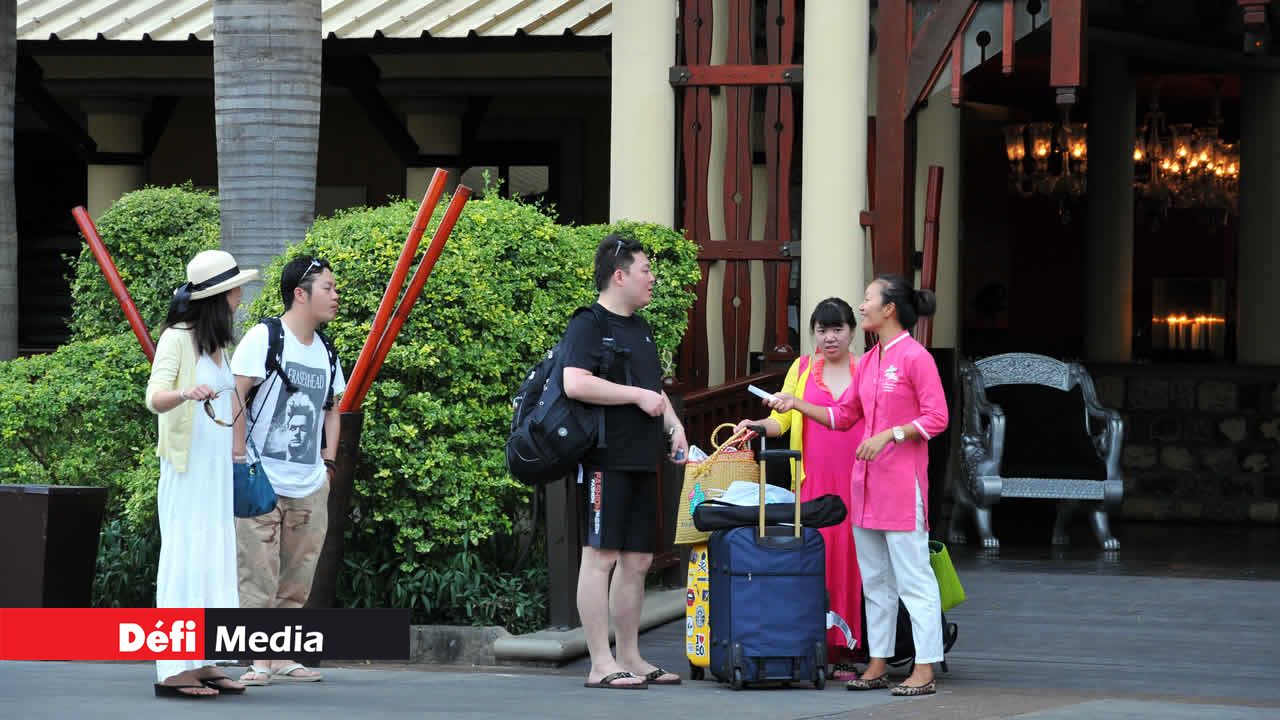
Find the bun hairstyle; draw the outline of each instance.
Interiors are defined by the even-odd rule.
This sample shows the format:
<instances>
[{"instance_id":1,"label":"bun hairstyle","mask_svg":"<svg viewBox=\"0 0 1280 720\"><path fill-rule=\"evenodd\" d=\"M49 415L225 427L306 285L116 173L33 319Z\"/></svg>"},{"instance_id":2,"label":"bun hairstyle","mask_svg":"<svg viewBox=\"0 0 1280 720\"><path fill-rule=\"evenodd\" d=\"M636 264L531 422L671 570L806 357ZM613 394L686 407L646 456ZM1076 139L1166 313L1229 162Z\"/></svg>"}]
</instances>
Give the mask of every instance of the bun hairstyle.
<instances>
[{"instance_id":1,"label":"bun hairstyle","mask_svg":"<svg viewBox=\"0 0 1280 720\"><path fill-rule=\"evenodd\" d=\"M936 308L936 297L933 291L925 289L915 290L910 282L901 276L892 274L878 275L876 279L881 285L882 305L895 304L898 319L904 328L909 329L914 327L919 317L934 315Z\"/></svg>"}]
</instances>

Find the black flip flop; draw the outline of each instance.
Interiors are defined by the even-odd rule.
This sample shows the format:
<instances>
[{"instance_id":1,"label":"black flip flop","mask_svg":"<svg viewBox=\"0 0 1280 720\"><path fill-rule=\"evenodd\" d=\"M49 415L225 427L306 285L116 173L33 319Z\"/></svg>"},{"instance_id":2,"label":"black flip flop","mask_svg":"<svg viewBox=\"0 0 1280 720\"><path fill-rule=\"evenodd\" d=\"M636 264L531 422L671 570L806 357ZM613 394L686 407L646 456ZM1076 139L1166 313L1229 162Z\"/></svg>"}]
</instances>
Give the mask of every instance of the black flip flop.
<instances>
[{"instance_id":1,"label":"black flip flop","mask_svg":"<svg viewBox=\"0 0 1280 720\"><path fill-rule=\"evenodd\" d=\"M655 669L644 676L647 684L654 685L681 685L682 681L679 676L664 669L660 667L656 667ZM676 675L673 680L658 680L664 675Z\"/></svg>"},{"instance_id":2,"label":"black flip flop","mask_svg":"<svg viewBox=\"0 0 1280 720\"><path fill-rule=\"evenodd\" d=\"M211 694L194 694L181 692L182 689L204 689L208 686L204 684L196 685L168 685L161 683L154 683L156 697L202 700L209 699L216 699L219 693Z\"/></svg>"},{"instance_id":3,"label":"black flip flop","mask_svg":"<svg viewBox=\"0 0 1280 720\"><path fill-rule=\"evenodd\" d=\"M220 682L235 682L232 678L226 676L201 679L203 686L209 688L217 690L221 693L237 695L245 694L246 688L242 687L238 688L219 685Z\"/></svg>"},{"instance_id":4,"label":"black flip flop","mask_svg":"<svg viewBox=\"0 0 1280 720\"><path fill-rule=\"evenodd\" d=\"M649 683L645 682L626 684L615 684L616 680L627 678L633 678L638 677L631 673L624 671L620 671L605 676L597 683L586 682L583 686L588 688L638 690L647 689Z\"/></svg>"}]
</instances>

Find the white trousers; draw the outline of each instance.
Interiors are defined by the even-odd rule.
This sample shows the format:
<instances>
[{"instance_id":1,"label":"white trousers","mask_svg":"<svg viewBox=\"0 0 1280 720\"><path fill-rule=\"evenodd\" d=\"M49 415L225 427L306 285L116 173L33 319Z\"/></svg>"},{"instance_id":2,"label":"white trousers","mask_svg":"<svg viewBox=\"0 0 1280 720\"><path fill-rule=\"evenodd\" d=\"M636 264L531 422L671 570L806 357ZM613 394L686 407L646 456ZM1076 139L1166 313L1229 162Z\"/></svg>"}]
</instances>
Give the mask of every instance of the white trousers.
<instances>
[{"instance_id":1,"label":"white trousers","mask_svg":"<svg viewBox=\"0 0 1280 720\"><path fill-rule=\"evenodd\" d=\"M911 618L917 664L941 662L944 658L942 637L940 597L937 582L929 561L928 534L925 529L923 503L916 483L916 529L912 531L884 531L853 527L857 557L862 578L866 617L869 654L874 658L891 658L894 654L896 637L899 597L903 601Z\"/></svg>"}]
</instances>

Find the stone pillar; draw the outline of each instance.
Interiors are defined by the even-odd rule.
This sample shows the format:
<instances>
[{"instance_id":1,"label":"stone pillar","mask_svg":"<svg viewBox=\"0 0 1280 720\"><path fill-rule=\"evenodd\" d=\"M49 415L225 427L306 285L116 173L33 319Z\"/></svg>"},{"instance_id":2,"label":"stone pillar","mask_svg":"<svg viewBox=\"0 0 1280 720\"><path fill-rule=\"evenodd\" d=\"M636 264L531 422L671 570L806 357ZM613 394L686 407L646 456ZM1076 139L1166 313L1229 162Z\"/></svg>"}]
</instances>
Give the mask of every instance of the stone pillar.
<instances>
[{"instance_id":1,"label":"stone pillar","mask_svg":"<svg viewBox=\"0 0 1280 720\"><path fill-rule=\"evenodd\" d=\"M816 303L827 296L840 296L856 308L864 294L864 249L866 238L858 214L866 208L867 172L868 61L870 24L869 0L811 0L805 7L802 182L801 221L801 291L800 314L803 326ZM814 344L805 326L801 333L802 351L811 352Z\"/></svg>"},{"instance_id":2,"label":"stone pillar","mask_svg":"<svg viewBox=\"0 0 1280 720\"><path fill-rule=\"evenodd\" d=\"M146 180L146 171L143 161L143 121L145 106L141 101L104 99L83 101L82 106L86 114L88 134L96 143L98 153L117 155L108 162L89 162L87 170L87 208L91 217L96 218L123 195L144 185Z\"/></svg>"},{"instance_id":3,"label":"stone pillar","mask_svg":"<svg viewBox=\"0 0 1280 720\"><path fill-rule=\"evenodd\" d=\"M669 82L669 70L675 60L676 26L676 3L663 0L616 0L613 5L610 162L610 220L629 219L671 225L675 223L675 93Z\"/></svg>"},{"instance_id":4,"label":"stone pillar","mask_svg":"<svg viewBox=\"0 0 1280 720\"><path fill-rule=\"evenodd\" d=\"M1276 202L1275 189L1280 186L1280 143L1276 128L1280 118L1280 72L1253 72L1244 74L1241 105L1240 220L1238 266L1238 316L1237 349L1239 364L1280 366L1280 335L1275 332L1274 321L1276 308L1280 308L1280 246L1275 237L1276 228L1280 226L1280 202ZM1236 308L1227 308L1228 313L1236 312Z\"/></svg>"},{"instance_id":5,"label":"stone pillar","mask_svg":"<svg viewBox=\"0 0 1280 720\"><path fill-rule=\"evenodd\" d=\"M1088 122L1088 208L1086 224L1084 283L1084 354L1086 360L1098 362L1128 362L1132 359L1134 218L1133 201L1134 164L1132 157L1136 123L1136 89L1126 59L1120 55L1098 52L1091 58L1090 107Z\"/></svg>"},{"instance_id":6,"label":"stone pillar","mask_svg":"<svg viewBox=\"0 0 1280 720\"><path fill-rule=\"evenodd\" d=\"M949 90L943 89L931 97L928 106L917 112L916 186L915 191L916 208L917 248L923 250L923 235L929 166L936 165L943 167L942 199L939 218L938 259L936 280L937 310L933 321L932 346L939 348L957 348L959 339L962 305L960 261L960 243L963 236L960 200L960 186L963 175L962 109L951 105Z\"/></svg>"},{"instance_id":7,"label":"stone pillar","mask_svg":"<svg viewBox=\"0 0 1280 720\"><path fill-rule=\"evenodd\" d=\"M460 157L462 150L462 117L465 107L462 103L449 100L423 100L409 102L405 107L405 120L406 128L417 144L420 153L427 155ZM406 167L405 195L409 200L420 201L424 195L436 165ZM447 190L451 191L457 186L460 174L465 168L450 166L442 168L451 173Z\"/></svg>"}]
</instances>

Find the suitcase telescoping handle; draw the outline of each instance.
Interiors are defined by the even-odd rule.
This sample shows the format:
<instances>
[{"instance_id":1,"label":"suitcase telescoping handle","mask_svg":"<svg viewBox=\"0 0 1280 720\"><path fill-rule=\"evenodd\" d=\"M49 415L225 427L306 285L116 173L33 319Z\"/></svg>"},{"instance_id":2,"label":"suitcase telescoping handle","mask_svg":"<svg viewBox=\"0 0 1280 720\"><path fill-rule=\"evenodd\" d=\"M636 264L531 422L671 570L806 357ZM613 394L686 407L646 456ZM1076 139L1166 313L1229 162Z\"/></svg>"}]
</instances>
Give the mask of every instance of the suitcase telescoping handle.
<instances>
[{"instance_id":1,"label":"suitcase telescoping handle","mask_svg":"<svg viewBox=\"0 0 1280 720\"><path fill-rule=\"evenodd\" d=\"M801 459L801 452L794 450L766 450L765 445L766 435L765 428L760 425L752 425L747 428L760 437L760 450L758 457L760 467L759 480L759 537L766 537L766 488L767 484L766 469L767 460L780 459L788 459L798 463ZM794 536L798 538L801 534L801 511L800 488L797 483L794 488L795 500L794 529ZM798 472L793 475L798 477Z\"/></svg>"}]
</instances>

